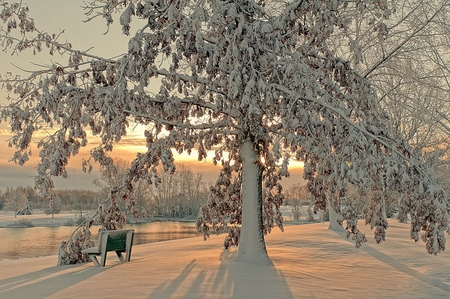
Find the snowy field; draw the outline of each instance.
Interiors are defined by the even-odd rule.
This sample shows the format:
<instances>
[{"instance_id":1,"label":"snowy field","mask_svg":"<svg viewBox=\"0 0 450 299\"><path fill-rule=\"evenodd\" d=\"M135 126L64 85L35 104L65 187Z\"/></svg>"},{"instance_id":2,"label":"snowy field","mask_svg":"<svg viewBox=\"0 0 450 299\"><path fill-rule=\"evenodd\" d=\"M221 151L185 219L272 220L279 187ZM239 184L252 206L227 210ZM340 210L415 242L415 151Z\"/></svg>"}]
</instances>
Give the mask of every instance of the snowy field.
<instances>
[{"instance_id":1,"label":"snowy field","mask_svg":"<svg viewBox=\"0 0 450 299\"><path fill-rule=\"evenodd\" d=\"M222 236L215 236L206 242L200 237L134 246L130 264L120 264L114 254L109 254L106 268L96 268L90 263L66 266L56 266L57 256L15 260L0 260L0 298L206 298L396 298L450 298L450 254L446 251L437 256L430 256L425 251L423 243L415 243L408 238L409 226L391 221L387 242L377 245L371 240L361 249L355 249L352 243L338 234L327 229L328 224L317 223L294 226L287 226L284 234L276 230L266 238L268 250L275 267L230 263L228 255L221 251Z\"/></svg>"}]
</instances>

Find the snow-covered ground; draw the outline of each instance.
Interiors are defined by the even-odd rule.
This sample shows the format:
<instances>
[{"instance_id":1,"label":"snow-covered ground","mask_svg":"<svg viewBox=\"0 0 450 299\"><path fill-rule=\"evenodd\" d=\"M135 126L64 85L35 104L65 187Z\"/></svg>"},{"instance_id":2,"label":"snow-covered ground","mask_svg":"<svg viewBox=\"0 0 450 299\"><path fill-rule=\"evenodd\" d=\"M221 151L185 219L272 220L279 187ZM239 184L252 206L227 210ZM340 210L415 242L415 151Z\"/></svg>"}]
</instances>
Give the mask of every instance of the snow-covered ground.
<instances>
[{"instance_id":1,"label":"snow-covered ground","mask_svg":"<svg viewBox=\"0 0 450 299\"><path fill-rule=\"evenodd\" d=\"M97 268L90 263L66 266L56 266L57 256L15 260L0 260L0 298L259 298L450 298L450 254L446 251L437 256L430 256L425 251L423 243L415 243L408 238L409 226L391 221L386 243L377 245L371 240L361 249L355 249L352 243L340 235L327 229L328 225L320 223L291 226L287 226L284 233L276 230L266 238L269 254L275 266L236 264L229 261L230 256L220 250L224 236L215 236L205 242L200 237L134 246L130 263L120 264L114 254L109 254L106 268Z\"/></svg>"}]
</instances>

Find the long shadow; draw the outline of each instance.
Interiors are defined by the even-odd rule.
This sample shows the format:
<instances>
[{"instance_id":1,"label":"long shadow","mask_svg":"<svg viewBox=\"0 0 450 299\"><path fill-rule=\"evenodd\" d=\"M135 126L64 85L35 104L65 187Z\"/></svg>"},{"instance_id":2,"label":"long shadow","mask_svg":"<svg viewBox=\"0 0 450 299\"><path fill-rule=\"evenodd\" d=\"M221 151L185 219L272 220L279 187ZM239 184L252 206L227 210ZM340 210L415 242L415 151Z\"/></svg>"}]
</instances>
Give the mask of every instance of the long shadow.
<instances>
[{"instance_id":1,"label":"long shadow","mask_svg":"<svg viewBox=\"0 0 450 299\"><path fill-rule=\"evenodd\" d=\"M50 267L32 273L28 273L21 275L3 279L0 279L0 293L5 290L9 289L21 284L26 283L33 280L38 279L45 276L59 272L63 270L65 270L61 267Z\"/></svg>"},{"instance_id":2,"label":"long shadow","mask_svg":"<svg viewBox=\"0 0 450 299\"><path fill-rule=\"evenodd\" d=\"M187 265L186 266L178 276L171 281L170 282L168 281L157 288L150 294L148 298L171 298L179 285L183 283L188 277L195 266L196 262L195 258Z\"/></svg>"},{"instance_id":3,"label":"long shadow","mask_svg":"<svg viewBox=\"0 0 450 299\"><path fill-rule=\"evenodd\" d=\"M407 266L390 256L378 250L367 244L365 244L359 249L369 254L380 261L392 267L397 270L413 277L432 286L440 289L446 292L450 292L450 285L447 284L438 279L433 278ZM345 233L335 232L335 233L344 238L350 242L352 242L346 238Z\"/></svg>"},{"instance_id":4,"label":"long shadow","mask_svg":"<svg viewBox=\"0 0 450 299\"><path fill-rule=\"evenodd\" d=\"M430 285L450 293L450 285L447 284L437 279L433 278L407 266L401 263L397 260L388 255L385 254L370 246L365 244L362 250L368 253L374 257L399 271L400 271Z\"/></svg>"},{"instance_id":5,"label":"long shadow","mask_svg":"<svg viewBox=\"0 0 450 299\"><path fill-rule=\"evenodd\" d=\"M218 298L265 298L292 299L294 298L291 292L284 276L282 272L276 269L276 266L268 265L258 265L233 261L235 253L228 253L224 251L221 256L221 262L218 270L213 273L212 281L209 292ZM198 289L194 284L188 294L193 294ZM186 298L196 298L191 296Z\"/></svg>"},{"instance_id":6,"label":"long shadow","mask_svg":"<svg viewBox=\"0 0 450 299\"><path fill-rule=\"evenodd\" d=\"M75 284L88 279L93 276L105 270L105 268L97 267L91 267L87 268L83 267L79 269L82 265L69 265L67 266L57 266L51 267L34 272L1 280L0 281L0 298L30 298L30 294L34 298L44 298L56 293ZM59 274L57 273L64 271L66 273Z\"/></svg>"},{"instance_id":7,"label":"long shadow","mask_svg":"<svg viewBox=\"0 0 450 299\"><path fill-rule=\"evenodd\" d=\"M207 265L202 268L193 269L200 266L196 265L196 260L192 260L175 278L168 280L152 291L148 298L193 298L198 299L210 297L226 299L235 298L265 298L292 299L294 298L281 271L277 270L274 266L257 265L240 263L222 260L218 268L207 268ZM185 289L179 290L183 284Z\"/></svg>"},{"instance_id":8,"label":"long shadow","mask_svg":"<svg viewBox=\"0 0 450 299\"><path fill-rule=\"evenodd\" d=\"M203 292L201 288L205 281L206 273L205 275L205 270L202 270L193 281L189 289L184 296L185 299L191 298L200 299L207 297L208 297L208 294Z\"/></svg>"},{"instance_id":9,"label":"long shadow","mask_svg":"<svg viewBox=\"0 0 450 299\"><path fill-rule=\"evenodd\" d=\"M232 289L233 298L267 298L288 299L292 299L294 298L289 288L282 272L278 270L274 266L266 265L241 264L236 262L223 262L225 265L226 279L221 289L222 291L221 295L225 299Z\"/></svg>"}]
</instances>

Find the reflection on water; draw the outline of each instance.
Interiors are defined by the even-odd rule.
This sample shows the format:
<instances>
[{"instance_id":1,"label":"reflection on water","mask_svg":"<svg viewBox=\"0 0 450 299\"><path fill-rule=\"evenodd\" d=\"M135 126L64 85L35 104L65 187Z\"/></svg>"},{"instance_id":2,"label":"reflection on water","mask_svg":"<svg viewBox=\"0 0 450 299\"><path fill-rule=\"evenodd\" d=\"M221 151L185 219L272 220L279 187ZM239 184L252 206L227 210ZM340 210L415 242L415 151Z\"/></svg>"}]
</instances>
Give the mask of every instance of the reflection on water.
<instances>
[{"instance_id":1,"label":"reflection on water","mask_svg":"<svg viewBox=\"0 0 450 299\"><path fill-rule=\"evenodd\" d=\"M195 223L183 222L151 222L153 223L139 224L128 224L125 228L135 230L134 244L136 245L169 240L179 239L191 237L198 236L195 225Z\"/></svg>"},{"instance_id":2,"label":"reflection on water","mask_svg":"<svg viewBox=\"0 0 450 299\"><path fill-rule=\"evenodd\" d=\"M75 228L71 227L60 226L62 227L42 227L20 228L0 228L0 259L6 259L25 258L49 255L56 255L61 241L67 241ZM128 224L123 228L128 229L135 229L134 245L198 236L194 223L190 222L150 222L152 223L132 224ZM97 243L97 232L99 227L95 227L90 228L93 235L93 240Z\"/></svg>"}]
</instances>

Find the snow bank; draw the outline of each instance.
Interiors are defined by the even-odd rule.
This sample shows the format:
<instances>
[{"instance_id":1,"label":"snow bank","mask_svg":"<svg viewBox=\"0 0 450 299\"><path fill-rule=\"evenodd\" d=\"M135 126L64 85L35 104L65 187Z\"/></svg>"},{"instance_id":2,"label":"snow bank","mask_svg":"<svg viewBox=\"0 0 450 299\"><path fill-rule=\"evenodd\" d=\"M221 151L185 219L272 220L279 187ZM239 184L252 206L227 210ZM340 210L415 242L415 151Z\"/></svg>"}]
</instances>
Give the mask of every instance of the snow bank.
<instances>
[{"instance_id":1,"label":"snow bank","mask_svg":"<svg viewBox=\"0 0 450 299\"><path fill-rule=\"evenodd\" d=\"M377 245L371 240L360 249L355 249L353 244L337 233L327 229L329 225L320 223L285 227L285 234L276 230L266 238L268 252L275 266L257 266L230 262L233 253L221 251L223 236L215 236L205 242L200 237L134 246L130 263L120 264L114 255L110 254L105 268L92 267L92 263L66 266L56 266L56 256L28 259L0 261L0 298L78 298L82 297L99 298L326 298L450 298L450 257L448 251L436 256L427 255L423 243L415 243L409 239L409 225L391 222L388 231L387 242ZM367 227L362 227L370 235Z\"/></svg>"}]
</instances>

